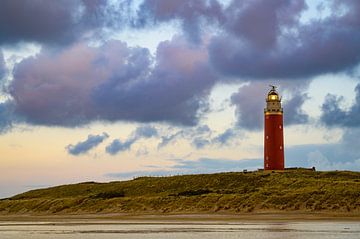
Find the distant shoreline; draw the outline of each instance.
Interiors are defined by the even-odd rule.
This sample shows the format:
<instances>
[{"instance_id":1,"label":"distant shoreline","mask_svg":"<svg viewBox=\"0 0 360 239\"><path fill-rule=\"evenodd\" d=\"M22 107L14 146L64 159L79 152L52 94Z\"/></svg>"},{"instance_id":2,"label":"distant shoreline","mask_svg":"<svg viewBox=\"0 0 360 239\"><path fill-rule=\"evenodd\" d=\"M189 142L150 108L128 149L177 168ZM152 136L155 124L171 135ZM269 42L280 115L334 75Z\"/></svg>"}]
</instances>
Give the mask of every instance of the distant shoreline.
<instances>
[{"instance_id":1,"label":"distant shoreline","mask_svg":"<svg viewBox=\"0 0 360 239\"><path fill-rule=\"evenodd\" d=\"M81 221L83 223L101 222L132 223L168 223L185 222L190 223L205 222L210 223L233 222L237 221L246 222L261 222L272 221L277 222L292 221L296 222L307 221L356 221L360 221L360 213L338 213L290 212L270 212L258 213L226 214L219 214L215 213L211 214L94 214L60 215L23 215L19 214L15 215L0 215L0 222L7 222L11 221L16 222L67 222L72 223Z\"/></svg>"}]
</instances>

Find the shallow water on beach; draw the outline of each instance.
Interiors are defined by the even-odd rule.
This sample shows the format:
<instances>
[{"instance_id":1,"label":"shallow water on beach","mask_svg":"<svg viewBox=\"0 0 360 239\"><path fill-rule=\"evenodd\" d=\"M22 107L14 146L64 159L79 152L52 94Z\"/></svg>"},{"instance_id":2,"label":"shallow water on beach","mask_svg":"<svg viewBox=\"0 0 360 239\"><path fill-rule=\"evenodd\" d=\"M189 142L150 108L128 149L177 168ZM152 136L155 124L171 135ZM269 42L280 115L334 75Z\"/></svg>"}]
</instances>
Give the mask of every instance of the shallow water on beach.
<instances>
[{"instance_id":1,"label":"shallow water on beach","mask_svg":"<svg viewBox=\"0 0 360 239\"><path fill-rule=\"evenodd\" d=\"M215 223L203 222L205 223L198 222L194 223L182 222L169 223L165 222L125 222L113 221L99 222L78 221L76 222L40 222L36 223L32 222L0 222L0 239L43 239L47 238L56 239L113 239L117 238L132 239L138 238L147 239L163 239L167 238L182 239L208 239L259 238L283 238L306 239L310 238L323 239L335 239L339 238L360 239L360 222L321 222L317 221L301 222L258 222L254 223L224 222Z\"/></svg>"}]
</instances>

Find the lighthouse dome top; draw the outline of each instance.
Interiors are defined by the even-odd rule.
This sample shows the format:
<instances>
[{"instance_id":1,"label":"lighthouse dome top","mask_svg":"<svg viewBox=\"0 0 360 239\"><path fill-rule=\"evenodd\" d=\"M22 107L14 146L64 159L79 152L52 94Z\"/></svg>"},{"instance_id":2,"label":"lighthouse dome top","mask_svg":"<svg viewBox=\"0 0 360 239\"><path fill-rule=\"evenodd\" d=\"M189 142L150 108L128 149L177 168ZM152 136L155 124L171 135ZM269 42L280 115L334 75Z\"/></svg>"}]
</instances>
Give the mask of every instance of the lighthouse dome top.
<instances>
[{"instance_id":1,"label":"lighthouse dome top","mask_svg":"<svg viewBox=\"0 0 360 239\"><path fill-rule=\"evenodd\" d=\"M270 85L270 87L272 87L268 94L267 99L267 101L280 101L280 98L278 92L276 90L276 86Z\"/></svg>"}]
</instances>

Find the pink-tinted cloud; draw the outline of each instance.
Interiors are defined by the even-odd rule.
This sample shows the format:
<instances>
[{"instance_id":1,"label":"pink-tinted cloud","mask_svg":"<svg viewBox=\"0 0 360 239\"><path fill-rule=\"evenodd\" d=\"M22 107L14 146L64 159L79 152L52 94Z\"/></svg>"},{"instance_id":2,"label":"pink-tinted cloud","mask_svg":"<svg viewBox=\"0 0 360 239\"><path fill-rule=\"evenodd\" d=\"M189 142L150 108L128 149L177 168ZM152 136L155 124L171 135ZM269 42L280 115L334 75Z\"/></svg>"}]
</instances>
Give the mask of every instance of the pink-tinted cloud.
<instances>
[{"instance_id":1,"label":"pink-tinted cloud","mask_svg":"<svg viewBox=\"0 0 360 239\"><path fill-rule=\"evenodd\" d=\"M30 123L46 125L76 126L98 120L113 121L125 120L142 122L163 121L188 125L196 124L202 109L206 109L206 99L210 89L217 79L207 64L208 60L206 50L199 48L191 48L182 38L175 38L171 41L163 42L158 48L156 59L152 58L146 48L130 48L125 43L117 41L110 42L100 47L90 47L80 44L55 52L45 49L36 56L24 60L15 67L14 74L14 79L11 83L9 91L14 100L16 107L16 113L24 117Z\"/></svg>"}]
</instances>

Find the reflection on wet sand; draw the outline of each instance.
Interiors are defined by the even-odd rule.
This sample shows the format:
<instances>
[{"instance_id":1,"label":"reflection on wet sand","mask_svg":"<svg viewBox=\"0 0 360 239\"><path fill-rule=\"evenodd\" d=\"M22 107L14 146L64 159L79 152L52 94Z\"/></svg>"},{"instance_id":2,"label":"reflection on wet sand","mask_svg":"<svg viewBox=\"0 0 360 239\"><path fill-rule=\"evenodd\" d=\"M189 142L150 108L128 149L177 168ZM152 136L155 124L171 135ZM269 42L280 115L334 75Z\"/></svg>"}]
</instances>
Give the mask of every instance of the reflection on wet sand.
<instances>
[{"instance_id":1,"label":"reflection on wet sand","mask_svg":"<svg viewBox=\"0 0 360 239\"><path fill-rule=\"evenodd\" d=\"M173 238L177 239L184 238L218 239L247 238L324 238L357 238L360 234L360 226L358 222L313 222L259 222L253 223L225 222L148 222L150 221L142 222L96 221L74 221L70 222L0 222L0 238L5 239L40 238L66 239L85 238L89 239L96 238L112 239L115 238L137 238L152 239Z\"/></svg>"}]
</instances>

